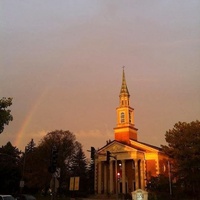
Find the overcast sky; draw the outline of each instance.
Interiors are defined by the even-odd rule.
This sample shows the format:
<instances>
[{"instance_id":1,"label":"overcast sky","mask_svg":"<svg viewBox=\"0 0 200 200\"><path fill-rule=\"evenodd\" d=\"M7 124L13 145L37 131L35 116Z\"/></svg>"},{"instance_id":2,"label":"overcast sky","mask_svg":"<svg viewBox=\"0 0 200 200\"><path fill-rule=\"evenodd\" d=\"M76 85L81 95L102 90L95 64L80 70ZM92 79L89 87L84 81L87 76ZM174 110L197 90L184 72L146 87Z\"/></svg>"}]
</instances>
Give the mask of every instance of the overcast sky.
<instances>
[{"instance_id":1,"label":"overcast sky","mask_svg":"<svg viewBox=\"0 0 200 200\"><path fill-rule=\"evenodd\" d=\"M0 146L4 145L9 141L23 151L32 138L37 144L46 133L58 129L69 130L75 134L78 140L83 146L85 153L92 145L96 148L104 146L108 139L114 140L113 129L116 125L116 108L119 103L119 95L122 78L122 67L125 66L126 79L131 98L131 105L135 110L135 125L138 129L138 140L144 142L158 146L165 143L165 132L170 129L179 121L191 122L200 118L200 0L83 0L1 0L0 5L0 97L13 97L12 113L14 120L8 125L0 136Z\"/></svg>"}]
</instances>

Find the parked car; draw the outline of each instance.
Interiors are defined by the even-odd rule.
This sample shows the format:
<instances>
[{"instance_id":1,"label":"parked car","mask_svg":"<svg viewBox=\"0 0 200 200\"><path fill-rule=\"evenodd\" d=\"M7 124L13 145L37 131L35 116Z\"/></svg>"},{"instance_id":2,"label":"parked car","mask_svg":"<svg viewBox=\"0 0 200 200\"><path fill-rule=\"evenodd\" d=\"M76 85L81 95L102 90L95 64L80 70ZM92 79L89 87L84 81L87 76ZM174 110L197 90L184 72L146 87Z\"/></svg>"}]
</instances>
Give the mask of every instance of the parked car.
<instances>
[{"instance_id":1,"label":"parked car","mask_svg":"<svg viewBox=\"0 0 200 200\"><path fill-rule=\"evenodd\" d=\"M22 194L18 196L17 195L16 200L35 200L37 199L33 196L28 194Z\"/></svg>"},{"instance_id":2,"label":"parked car","mask_svg":"<svg viewBox=\"0 0 200 200\"><path fill-rule=\"evenodd\" d=\"M0 200L15 200L15 198L11 195L0 195Z\"/></svg>"}]
</instances>

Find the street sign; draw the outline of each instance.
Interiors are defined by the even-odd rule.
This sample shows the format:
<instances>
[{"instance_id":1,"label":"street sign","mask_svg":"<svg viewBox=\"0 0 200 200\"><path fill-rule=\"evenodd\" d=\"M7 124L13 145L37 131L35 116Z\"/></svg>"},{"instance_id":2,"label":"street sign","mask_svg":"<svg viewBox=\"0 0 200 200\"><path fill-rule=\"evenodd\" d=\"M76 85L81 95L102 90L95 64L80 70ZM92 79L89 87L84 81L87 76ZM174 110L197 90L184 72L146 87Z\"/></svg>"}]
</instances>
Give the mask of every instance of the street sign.
<instances>
[{"instance_id":1,"label":"street sign","mask_svg":"<svg viewBox=\"0 0 200 200\"><path fill-rule=\"evenodd\" d=\"M79 190L79 183L80 177L70 177L70 185L69 190L71 191L75 191Z\"/></svg>"},{"instance_id":2,"label":"street sign","mask_svg":"<svg viewBox=\"0 0 200 200\"><path fill-rule=\"evenodd\" d=\"M75 182L74 177L70 177L70 185L69 190L72 191L74 190L74 180Z\"/></svg>"},{"instance_id":3,"label":"street sign","mask_svg":"<svg viewBox=\"0 0 200 200\"><path fill-rule=\"evenodd\" d=\"M75 181L74 190L77 190L75 191L79 190L79 181L80 177L75 177Z\"/></svg>"}]
</instances>

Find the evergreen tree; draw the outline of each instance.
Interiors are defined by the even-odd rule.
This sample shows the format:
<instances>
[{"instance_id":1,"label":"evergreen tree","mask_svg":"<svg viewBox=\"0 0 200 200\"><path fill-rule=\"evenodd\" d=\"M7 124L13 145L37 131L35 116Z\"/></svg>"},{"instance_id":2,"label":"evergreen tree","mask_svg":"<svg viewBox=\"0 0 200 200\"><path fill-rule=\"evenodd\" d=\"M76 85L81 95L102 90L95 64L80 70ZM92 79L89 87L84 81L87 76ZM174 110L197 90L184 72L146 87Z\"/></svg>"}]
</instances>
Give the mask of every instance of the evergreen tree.
<instances>
[{"instance_id":1,"label":"evergreen tree","mask_svg":"<svg viewBox=\"0 0 200 200\"><path fill-rule=\"evenodd\" d=\"M14 193L18 191L19 189L19 183L21 178L20 167L20 158L21 152L9 142L6 145L1 147L0 150L0 193Z\"/></svg>"},{"instance_id":2,"label":"evergreen tree","mask_svg":"<svg viewBox=\"0 0 200 200\"><path fill-rule=\"evenodd\" d=\"M82 145L78 142L76 142L75 145L75 151L73 157L71 169L71 176L74 177L80 177L79 184L79 194L82 195L86 193L87 193L88 189L88 185L87 168L87 162L86 157L82 149Z\"/></svg>"},{"instance_id":3,"label":"evergreen tree","mask_svg":"<svg viewBox=\"0 0 200 200\"><path fill-rule=\"evenodd\" d=\"M31 141L26 145L25 150L22 157L22 179L24 180L25 184L24 192L30 192L34 191L35 187L35 183L34 179L36 178L34 169L37 163L37 161L35 159L35 152L37 149L33 139L31 139Z\"/></svg>"},{"instance_id":4,"label":"evergreen tree","mask_svg":"<svg viewBox=\"0 0 200 200\"><path fill-rule=\"evenodd\" d=\"M25 153L33 152L36 146L36 145L33 139L31 139L31 140L27 145L25 149L26 152Z\"/></svg>"},{"instance_id":5,"label":"evergreen tree","mask_svg":"<svg viewBox=\"0 0 200 200\"><path fill-rule=\"evenodd\" d=\"M200 195L200 186L199 188L200 182L200 123L198 120L190 123L183 122L179 122L174 125L174 128L166 132L165 137L166 141L169 145L163 145L162 147L166 154L168 154L173 160L173 176L177 179L179 184L183 191L187 191L194 194L194 196Z\"/></svg>"}]
</instances>

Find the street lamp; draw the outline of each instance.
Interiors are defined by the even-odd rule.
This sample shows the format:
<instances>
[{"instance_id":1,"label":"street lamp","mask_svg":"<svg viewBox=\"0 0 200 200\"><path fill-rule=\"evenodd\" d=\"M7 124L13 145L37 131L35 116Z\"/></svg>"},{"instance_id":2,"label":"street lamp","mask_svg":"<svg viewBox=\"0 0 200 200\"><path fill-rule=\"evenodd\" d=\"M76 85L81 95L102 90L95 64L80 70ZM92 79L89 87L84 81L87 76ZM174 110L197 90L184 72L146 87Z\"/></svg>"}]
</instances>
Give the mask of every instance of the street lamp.
<instances>
[{"instance_id":1,"label":"street lamp","mask_svg":"<svg viewBox=\"0 0 200 200\"><path fill-rule=\"evenodd\" d=\"M25 169L26 159L26 155L28 147L26 145L25 148L24 157L23 164L22 173L22 177L20 181L20 190L22 194L22 189L24 186L24 175Z\"/></svg>"},{"instance_id":2,"label":"street lamp","mask_svg":"<svg viewBox=\"0 0 200 200\"><path fill-rule=\"evenodd\" d=\"M172 195L172 190L171 177L171 165L169 159L168 161L168 169L169 181L169 185L170 195Z\"/></svg>"}]
</instances>

